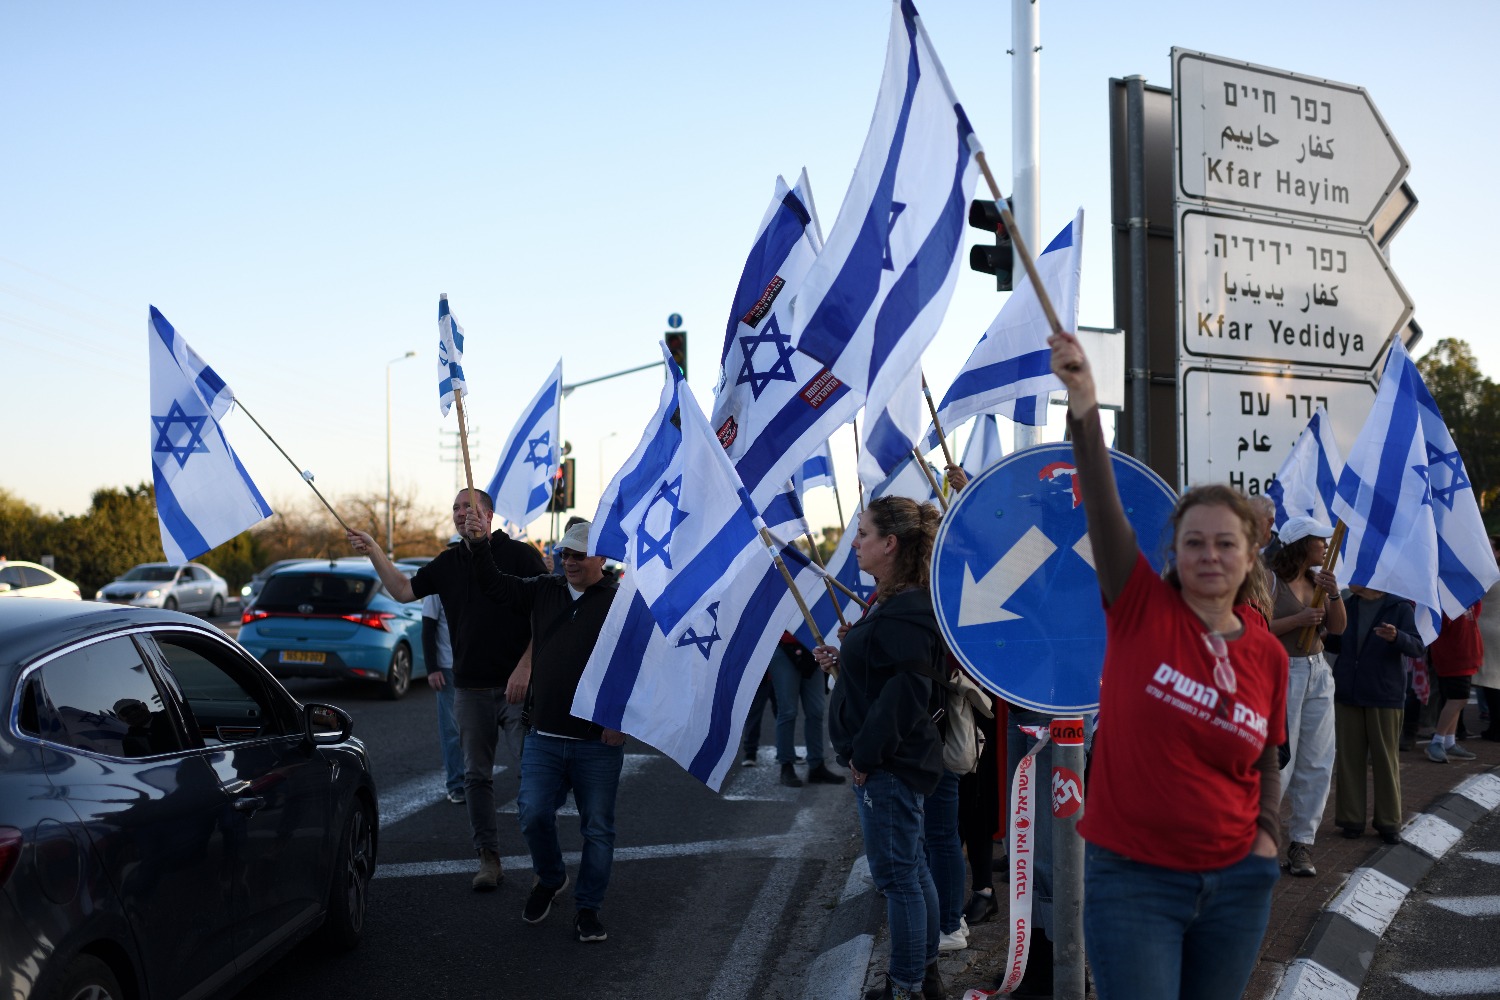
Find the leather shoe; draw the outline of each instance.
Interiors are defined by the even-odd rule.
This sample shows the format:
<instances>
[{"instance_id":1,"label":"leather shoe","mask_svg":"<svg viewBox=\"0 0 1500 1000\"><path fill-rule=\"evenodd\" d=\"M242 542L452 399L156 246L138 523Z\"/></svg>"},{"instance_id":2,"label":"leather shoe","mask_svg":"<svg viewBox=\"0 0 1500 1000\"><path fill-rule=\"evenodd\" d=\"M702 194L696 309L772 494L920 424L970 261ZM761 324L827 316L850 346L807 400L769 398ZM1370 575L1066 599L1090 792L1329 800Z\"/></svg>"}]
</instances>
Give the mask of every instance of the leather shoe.
<instances>
[{"instance_id":1,"label":"leather shoe","mask_svg":"<svg viewBox=\"0 0 1500 1000\"><path fill-rule=\"evenodd\" d=\"M967 923L972 926L986 921L997 912L998 906L993 896L975 892L965 906L963 916Z\"/></svg>"},{"instance_id":2,"label":"leather shoe","mask_svg":"<svg viewBox=\"0 0 1500 1000\"><path fill-rule=\"evenodd\" d=\"M829 770L822 762L808 769L806 782L821 784L841 784L845 782L845 777Z\"/></svg>"},{"instance_id":3,"label":"leather shoe","mask_svg":"<svg viewBox=\"0 0 1500 1000\"><path fill-rule=\"evenodd\" d=\"M804 783L797 775L793 764L789 762L781 764L780 781L781 784L789 787L802 787Z\"/></svg>"}]
</instances>

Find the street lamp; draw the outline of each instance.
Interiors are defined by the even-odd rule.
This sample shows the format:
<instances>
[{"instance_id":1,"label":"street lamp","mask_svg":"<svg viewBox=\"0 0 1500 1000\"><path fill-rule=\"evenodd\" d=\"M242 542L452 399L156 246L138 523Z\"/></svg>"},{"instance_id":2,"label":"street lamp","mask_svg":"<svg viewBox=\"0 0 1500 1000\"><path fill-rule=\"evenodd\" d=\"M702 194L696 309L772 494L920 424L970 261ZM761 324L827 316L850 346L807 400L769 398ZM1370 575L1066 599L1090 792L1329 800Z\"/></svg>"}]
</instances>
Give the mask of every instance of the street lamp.
<instances>
[{"instance_id":1,"label":"street lamp","mask_svg":"<svg viewBox=\"0 0 1500 1000\"><path fill-rule=\"evenodd\" d=\"M392 417L391 394L391 367L395 364L416 356L417 351L408 351L403 355L388 362L386 368L386 533L386 548L388 557L394 558L391 471L392 465Z\"/></svg>"}]
</instances>

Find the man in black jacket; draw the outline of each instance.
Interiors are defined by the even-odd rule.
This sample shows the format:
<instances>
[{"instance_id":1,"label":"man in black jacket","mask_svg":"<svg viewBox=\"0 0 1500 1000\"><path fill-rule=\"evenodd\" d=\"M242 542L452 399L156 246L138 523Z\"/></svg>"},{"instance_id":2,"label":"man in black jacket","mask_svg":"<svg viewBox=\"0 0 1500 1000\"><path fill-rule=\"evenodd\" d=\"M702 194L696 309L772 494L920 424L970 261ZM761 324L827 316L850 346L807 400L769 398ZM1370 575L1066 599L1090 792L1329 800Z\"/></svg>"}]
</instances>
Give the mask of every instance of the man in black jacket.
<instances>
[{"instance_id":1,"label":"man in black jacket","mask_svg":"<svg viewBox=\"0 0 1500 1000\"><path fill-rule=\"evenodd\" d=\"M580 942L599 942L608 937L598 914L608 882L613 856L615 803L623 760L624 733L572 716L571 707L576 689L618 589L613 576L603 573L604 557L587 555L590 522L584 521L567 529L556 552L564 574L523 579L506 571L497 561L482 559L483 545L476 546L475 577L486 595L506 609L529 614L533 639L529 680L530 726L524 746L518 815L537 877L521 915L527 923L541 923L568 881L557 829L557 811L571 787L579 813L583 846L576 887L574 933Z\"/></svg>"},{"instance_id":2,"label":"man in black jacket","mask_svg":"<svg viewBox=\"0 0 1500 1000\"><path fill-rule=\"evenodd\" d=\"M449 624L455 688L454 709L464 761L464 789L474 847L481 863L471 885L477 891L493 891L503 877L498 845L493 768L502 718L506 710L505 686L530 642L529 619L517 609L497 609L476 584L473 566L478 561L524 578L547 573L538 551L529 544L501 536L491 543L492 499L483 491L472 491L479 506L471 507L469 489L459 493L453 504L453 523L468 544L450 546L408 580L367 533L351 531L347 537L355 551L368 555L391 597L404 604L437 593Z\"/></svg>"}]
</instances>

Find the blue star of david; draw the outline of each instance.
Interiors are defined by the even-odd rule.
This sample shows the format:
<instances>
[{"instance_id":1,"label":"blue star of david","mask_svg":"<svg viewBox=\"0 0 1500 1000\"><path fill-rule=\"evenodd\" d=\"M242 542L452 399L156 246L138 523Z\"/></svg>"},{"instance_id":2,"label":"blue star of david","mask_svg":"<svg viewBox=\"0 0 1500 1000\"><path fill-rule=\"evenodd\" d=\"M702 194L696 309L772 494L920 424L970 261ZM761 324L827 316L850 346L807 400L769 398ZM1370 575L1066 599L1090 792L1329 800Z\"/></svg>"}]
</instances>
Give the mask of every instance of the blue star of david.
<instances>
[{"instance_id":1,"label":"blue star of david","mask_svg":"<svg viewBox=\"0 0 1500 1000\"><path fill-rule=\"evenodd\" d=\"M714 624L711 635L700 636L694 628L689 627L678 641L677 646L682 647L694 645L706 660L710 659L713 643L722 639L718 627L718 611L721 602L715 602L706 609L712 618Z\"/></svg>"},{"instance_id":2,"label":"blue star of david","mask_svg":"<svg viewBox=\"0 0 1500 1000\"><path fill-rule=\"evenodd\" d=\"M525 460L529 465L536 467L545 467L551 464L550 431L544 431L538 439L528 439L528 454Z\"/></svg>"},{"instance_id":3,"label":"blue star of david","mask_svg":"<svg viewBox=\"0 0 1500 1000\"><path fill-rule=\"evenodd\" d=\"M1431 486L1430 467L1426 465L1415 465L1410 468L1422 479L1424 487L1424 493L1421 499L1422 504L1430 506L1433 498L1433 493Z\"/></svg>"},{"instance_id":4,"label":"blue star of david","mask_svg":"<svg viewBox=\"0 0 1500 1000\"><path fill-rule=\"evenodd\" d=\"M885 236L885 244L883 250L882 268L886 270L894 270L890 246L890 233L899 217L908 205L902 203L892 201L887 230Z\"/></svg>"},{"instance_id":5,"label":"blue star of david","mask_svg":"<svg viewBox=\"0 0 1500 1000\"><path fill-rule=\"evenodd\" d=\"M1428 487L1430 496L1444 503L1448 510L1452 510L1456 492L1471 487L1471 482L1467 479L1462 461L1457 451L1445 453L1428 442L1426 448L1428 460ZM1448 468L1450 475L1448 486L1433 490L1431 482L1431 471L1439 466Z\"/></svg>"},{"instance_id":6,"label":"blue star of david","mask_svg":"<svg viewBox=\"0 0 1500 1000\"><path fill-rule=\"evenodd\" d=\"M675 480L663 483L647 506L638 531L636 570L640 570L653 558L659 559L668 570L673 569L669 547L676 528L689 516L678 506L683 478L679 475ZM658 502L665 502L670 510L667 528L660 537L652 536L645 526Z\"/></svg>"},{"instance_id":7,"label":"blue star of david","mask_svg":"<svg viewBox=\"0 0 1500 1000\"><path fill-rule=\"evenodd\" d=\"M165 417L151 416L158 434L152 453L168 453L177 459L180 468L185 466L190 455L196 453L208 453L210 449L203 440L203 430L208 421L208 416L189 417L178 401L174 400ZM187 430L188 436L186 441L180 444L173 443L172 428L173 423L180 423Z\"/></svg>"},{"instance_id":8,"label":"blue star of david","mask_svg":"<svg viewBox=\"0 0 1500 1000\"><path fill-rule=\"evenodd\" d=\"M797 381L791 362L796 350L790 346L790 336L781 333L777 319L773 314L769 320L763 333L743 336L738 341L745 358L736 381L736 385L749 383L755 400L759 398L771 381ZM768 344L777 352L777 357L767 370L759 372L754 370L753 359L756 348L763 343Z\"/></svg>"}]
</instances>

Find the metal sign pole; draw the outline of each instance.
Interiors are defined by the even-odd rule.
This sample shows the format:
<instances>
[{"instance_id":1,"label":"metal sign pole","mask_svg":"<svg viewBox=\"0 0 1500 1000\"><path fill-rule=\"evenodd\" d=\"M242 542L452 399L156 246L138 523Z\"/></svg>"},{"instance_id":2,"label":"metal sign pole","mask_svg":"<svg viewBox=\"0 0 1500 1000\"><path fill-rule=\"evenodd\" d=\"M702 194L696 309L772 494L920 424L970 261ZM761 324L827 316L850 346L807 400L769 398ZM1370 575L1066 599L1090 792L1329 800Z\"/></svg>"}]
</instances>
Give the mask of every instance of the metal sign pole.
<instances>
[{"instance_id":1,"label":"metal sign pole","mask_svg":"<svg viewBox=\"0 0 1500 1000\"><path fill-rule=\"evenodd\" d=\"M1082 815L1084 759L1084 719L1080 716L1055 717L1050 724L1052 747L1051 805L1053 811L1052 838L1053 905L1052 924L1054 971L1054 997L1058 1000L1085 1000L1085 984L1082 921L1083 885L1083 842L1075 826Z\"/></svg>"}]
</instances>

